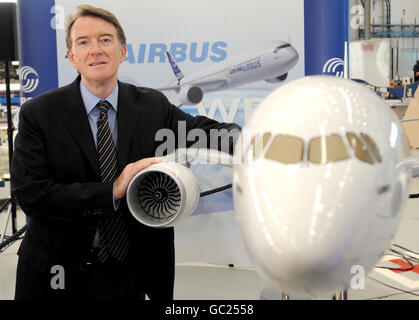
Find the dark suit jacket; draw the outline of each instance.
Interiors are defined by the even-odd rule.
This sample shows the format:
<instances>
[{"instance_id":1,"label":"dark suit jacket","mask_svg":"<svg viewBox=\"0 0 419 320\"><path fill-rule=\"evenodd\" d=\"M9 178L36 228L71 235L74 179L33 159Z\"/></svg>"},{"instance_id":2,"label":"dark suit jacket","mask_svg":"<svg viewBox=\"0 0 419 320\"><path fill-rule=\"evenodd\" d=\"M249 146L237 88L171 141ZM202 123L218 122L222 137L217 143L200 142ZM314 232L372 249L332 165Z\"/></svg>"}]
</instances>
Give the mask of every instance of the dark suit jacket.
<instances>
[{"instance_id":1,"label":"dark suit jacket","mask_svg":"<svg viewBox=\"0 0 419 320\"><path fill-rule=\"evenodd\" d=\"M419 72L419 62L418 62L414 65L413 69L414 75L414 82L415 82L419 81L419 76L415 74L418 72Z\"/></svg>"},{"instance_id":2,"label":"dark suit jacket","mask_svg":"<svg viewBox=\"0 0 419 320\"><path fill-rule=\"evenodd\" d=\"M92 242L87 233L88 222L114 211L112 196L113 184L100 182L98 159L91 130L81 96L79 87L80 75L74 82L64 87L56 89L30 100L21 107L18 134L16 138L12 167L12 189L23 211L31 218L24 238L18 251L19 259L40 272L49 272L52 265L61 264L77 264ZM185 120L187 129L200 128L208 131L212 128L233 128L238 126L220 123L202 116L193 117L170 104L164 95L155 90L118 82L119 89L117 119L118 125L118 161L120 172L127 164L143 158L155 156L155 150L161 142L155 142L155 133L162 128L168 128L177 133L178 121ZM128 211L125 199L122 199L118 213L128 215L130 222L132 263L138 264L139 268L146 269L145 280L155 273L156 277L163 276L164 282L173 282L174 268L174 239L173 228L161 229L152 229L137 222ZM160 271L152 274L149 270Z\"/></svg>"}]
</instances>

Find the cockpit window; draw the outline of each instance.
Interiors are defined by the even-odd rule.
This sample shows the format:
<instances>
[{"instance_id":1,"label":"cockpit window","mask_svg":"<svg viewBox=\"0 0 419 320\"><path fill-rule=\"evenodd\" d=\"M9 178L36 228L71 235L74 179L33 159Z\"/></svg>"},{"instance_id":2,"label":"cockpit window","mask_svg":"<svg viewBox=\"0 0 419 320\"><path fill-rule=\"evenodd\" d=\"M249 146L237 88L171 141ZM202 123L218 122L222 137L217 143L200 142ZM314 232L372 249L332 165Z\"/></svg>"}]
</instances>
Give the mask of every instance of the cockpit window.
<instances>
[{"instance_id":1,"label":"cockpit window","mask_svg":"<svg viewBox=\"0 0 419 320\"><path fill-rule=\"evenodd\" d=\"M271 133L268 132L263 134L263 137L259 134L256 139L254 144L252 145L253 149L253 157L255 161L266 149L267 143L268 143L271 136Z\"/></svg>"},{"instance_id":2,"label":"cockpit window","mask_svg":"<svg viewBox=\"0 0 419 320\"><path fill-rule=\"evenodd\" d=\"M365 145L362 142L356 134L352 133L347 133L346 136L349 143L354 151L356 157L360 160L368 163L373 164L373 160Z\"/></svg>"},{"instance_id":3,"label":"cockpit window","mask_svg":"<svg viewBox=\"0 0 419 320\"><path fill-rule=\"evenodd\" d=\"M289 44L284 44L282 45L277 47L272 51L275 53L277 53L280 49L292 46Z\"/></svg>"},{"instance_id":4,"label":"cockpit window","mask_svg":"<svg viewBox=\"0 0 419 320\"><path fill-rule=\"evenodd\" d=\"M295 164L303 161L305 144L303 139L293 136L281 134L275 135L272 139L272 134L269 132L263 134L259 133L253 136L249 145L245 153L255 160L265 153L265 158L287 164ZM325 136L321 136L311 139L308 145L307 160L312 163L321 164L343 160L350 158L350 154L348 150L343 137L337 133ZM346 138L354 152L355 156L361 161L373 164L374 162L372 154L373 153L378 162L383 162L378 147L369 135L361 133L362 140L356 133L348 132Z\"/></svg>"},{"instance_id":5,"label":"cockpit window","mask_svg":"<svg viewBox=\"0 0 419 320\"><path fill-rule=\"evenodd\" d=\"M341 136L337 134L333 134L328 136L323 136L314 138L310 141L308 149L308 160L313 163L324 164L331 162L347 159L350 157L345 145Z\"/></svg>"},{"instance_id":6,"label":"cockpit window","mask_svg":"<svg viewBox=\"0 0 419 320\"><path fill-rule=\"evenodd\" d=\"M370 147L374 154L376 159L380 163L382 162L382 158L379 151L377 146L371 137L366 134L362 133L361 132L361 136Z\"/></svg>"},{"instance_id":7,"label":"cockpit window","mask_svg":"<svg viewBox=\"0 0 419 320\"><path fill-rule=\"evenodd\" d=\"M243 154L246 155L247 155L249 151L255 143L256 137L258 137L258 135L254 135L256 136L253 136L250 143L246 149L245 153ZM254 154L254 151L253 152Z\"/></svg>"},{"instance_id":8,"label":"cockpit window","mask_svg":"<svg viewBox=\"0 0 419 320\"><path fill-rule=\"evenodd\" d=\"M303 160L304 148L304 141L301 139L296 137L285 135L279 134L274 137L272 142L269 148L266 153L265 157L268 159L281 162L287 164L294 164L299 162Z\"/></svg>"},{"instance_id":9,"label":"cockpit window","mask_svg":"<svg viewBox=\"0 0 419 320\"><path fill-rule=\"evenodd\" d=\"M249 151L250 150L252 150L252 155L254 160L255 160L266 150L267 146L268 143L272 134L269 132L263 134L263 136L259 133L253 136L249 145L247 149L244 154L246 155Z\"/></svg>"}]
</instances>

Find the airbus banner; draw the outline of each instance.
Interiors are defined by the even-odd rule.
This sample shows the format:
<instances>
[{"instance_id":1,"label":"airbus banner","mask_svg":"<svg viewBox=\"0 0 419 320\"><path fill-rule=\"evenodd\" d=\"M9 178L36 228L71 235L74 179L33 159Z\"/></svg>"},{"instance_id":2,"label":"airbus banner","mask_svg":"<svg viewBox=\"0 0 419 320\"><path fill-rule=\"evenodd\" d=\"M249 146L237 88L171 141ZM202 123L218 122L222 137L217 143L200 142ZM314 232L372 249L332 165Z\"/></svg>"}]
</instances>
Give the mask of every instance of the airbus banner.
<instances>
[{"instance_id":1,"label":"airbus banner","mask_svg":"<svg viewBox=\"0 0 419 320\"><path fill-rule=\"evenodd\" d=\"M249 120L260 102L272 91L285 83L307 75L324 73L342 76L342 68L340 64L344 57L344 42L348 40L348 0L298 0L294 1L280 0L245 1L239 0L180 0L173 2L161 0L35 0L19 0L19 14L22 102L49 90L71 83L78 74L66 57L65 20L69 14L74 13L78 5L86 3L109 10L116 15L123 27L127 38L127 59L120 65L119 80L138 85L160 89L173 104L194 115L204 115L222 122L235 122L242 126ZM197 255L187 256L192 250L187 250L190 243L195 247L202 243L209 250L200 250L199 257L206 261L248 264L240 240L239 230L234 215L231 191L203 198L199 203L194 215L177 227L177 258L186 261L196 259ZM203 191L231 183L232 173L228 168L201 165L193 168ZM201 214L210 212L218 214Z\"/></svg>"},{"instance_id":2,"label":"airbus banner","mask_svg":"<svg viewBox=\"0 0 419 320\"><path fill-rule=\"evenodd\" d=\"M177 1L175 5L162 0L157 1L149 0L125 1L127 5L104 0L90 0L90 4L108 9L118 17L124 27L128 40L126 61L121 64L120 79L138 85L161 89L175 105L181 105L188 113L208 115L222 121L234 121L242 125L247 121L259 102L271 91L284 83L306 75L321 74L343 75L344 44L348 39L348 22L349 18L348 1L320 0L300 0L295 2L264 0L255 4L234 0L220 0L217 4L207 0L195 1L187 0ZM20 38L22 101L71 82L77 74L66 57L65 34L65 17L86 1L50 0L22 0L18 2ZM186 99L191 86L199 88L194 101ZM179 73L183 78L180 82Z\"/></svg>"}]
</instances>

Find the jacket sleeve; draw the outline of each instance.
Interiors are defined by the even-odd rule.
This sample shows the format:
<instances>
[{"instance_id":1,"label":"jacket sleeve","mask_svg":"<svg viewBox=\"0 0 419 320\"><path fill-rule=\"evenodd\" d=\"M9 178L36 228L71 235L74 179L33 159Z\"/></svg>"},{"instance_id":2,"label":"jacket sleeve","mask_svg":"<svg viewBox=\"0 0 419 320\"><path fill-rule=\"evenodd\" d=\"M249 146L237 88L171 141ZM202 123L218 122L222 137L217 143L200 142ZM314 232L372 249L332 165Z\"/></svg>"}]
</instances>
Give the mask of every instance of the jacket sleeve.
<instances>
[{"instance_id":1,"label":"jacket sleeve","mask_svg":"<svg viewBox=\"0 0 419 320\"><path fill-rule=\"evenodd\" d=\"M114 211L113 204L113 184L99 182L62 184L55 181L48 168L47 148L44 137L44 133L34 119L32 106L27 103L20 108L18 133L15 140L15 148L12 161L11 174L11 188L19 203L26 215L33 217L64 221L78 219L84 216L110 214Z\"/></svg>"}]
</instances>

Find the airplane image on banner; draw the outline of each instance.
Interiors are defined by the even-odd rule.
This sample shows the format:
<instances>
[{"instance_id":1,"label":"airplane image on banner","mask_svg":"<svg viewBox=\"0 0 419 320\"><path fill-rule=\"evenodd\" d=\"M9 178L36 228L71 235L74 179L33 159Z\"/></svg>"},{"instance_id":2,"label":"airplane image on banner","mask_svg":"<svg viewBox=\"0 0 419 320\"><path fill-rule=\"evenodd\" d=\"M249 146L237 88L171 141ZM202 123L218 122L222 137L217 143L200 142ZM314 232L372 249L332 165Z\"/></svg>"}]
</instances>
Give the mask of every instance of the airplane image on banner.
<instances>
[{"instance_id":1,"label":"airplane image on banner","mask_svg":"<svg viewBox=\"0 0 419 320\"><path fill-rule=\"evenodd\" d=\"M192 105L200 103L202 101L204 93L218 91L240 86L249 83L264 80L269 83L279 83L286 80L289 71L297 64L299 57L298 53L292 45L286 42L280 41L273 41L263 46L244 53L233 58L223 62L185 76L180 69L171 54L167 50L166 54L173 72L177 80L166 87L158 89L161 90L172 90L176 92L182 105Z\"/></svg>"}]
</instances>

